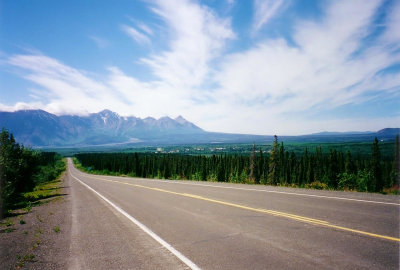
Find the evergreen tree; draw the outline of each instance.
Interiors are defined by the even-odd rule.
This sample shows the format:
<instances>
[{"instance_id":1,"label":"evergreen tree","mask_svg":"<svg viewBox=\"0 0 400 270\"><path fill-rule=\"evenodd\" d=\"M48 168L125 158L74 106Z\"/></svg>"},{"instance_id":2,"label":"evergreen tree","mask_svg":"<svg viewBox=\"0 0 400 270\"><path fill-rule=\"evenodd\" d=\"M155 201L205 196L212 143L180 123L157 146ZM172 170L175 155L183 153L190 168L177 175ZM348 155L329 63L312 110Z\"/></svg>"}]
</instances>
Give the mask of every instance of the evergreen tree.
<instances>
[{"instance_id":1,"label":"evergreen tree","mask_svg":"<svg viewBox=\"0 0 400 270\"><path fill-rule=\"evenodd\" d=\"M296 180L296 156L294 152L292 151L290 155L290 171L291 173L290 178L289 180L291 184L297 183Z\"/></svg>"},{"instance_id":2,"label":"evergreen tree","mask_svg":"<svg viewBox=\"0 0 400 270\"><path fill-rule=\"evenodd\" d=\"M396 135L395 143L395 147L394 160L392 168L394 181L397 186L397 187L400 191L400 155L399 138L399 134Z\"/></svg>"},{"instance_id":3,"label":"evergreen tree","mask_svg":"<svg viewBox=\"0 0 400 270\"><path fill-rule=\"evenodd\" d=\"M330 152L328 163L328 170L327 174L328 180L328 185L333 188L337 188L338 184L338 180L337 178L340 172L339 169L338 155L336 149L332 150Z\"/></svg>"},{"instance_id":4,"label":"evergreen tree","mask_svg":"<svg viewBox=\"0 0 400 270\"><path fill-rule=\"evenodd\" d=\"M345 172L349 174L354 174L355 172L355 165L353 161L352 156L350 152L351 151L347 151L346 153L345 168Z\"/></svg>"},{"instance_id":5,"label":"evergreen tree","mask_svg":"<svg viewBox=\"0 0 400 270\"><path fill-rule=\"evenodd\" d=\"M279 148L277 136L275 134L273 145L271 150L269 164L268 183L274 185L277 183L278 177L278 164L279 160L278 159L279 151L278 146Z\"/></svg>"},{"instance_id":6,"label":"evergreen tree","mask_svg":"<svg viewBox=\"0 0 400 270\"><path fill-rule=\"evenodd\" d=\"M374 142L372 148L371 160L371 164L372 174L374 178L374 183L370 187L370 191L381 191L383 187L382 177L381 158L378 139L375 136Z\"/></svg>"},{"instance_id":7,"label":"evergreen tree","mask_svg":"<svg viewBox=\"0 0 400 270\"><path fill-rule=\"evenodd\" d=\"M12 134L7 131L3 129L0 135L0 191L0 217L2 217L5 212L10 206L13 200L18 192L18 188L20 185L22 175L21 175L19 170L20 166L22 151L21 147L16 142Z\"/></svg>"},{"instance_id":8,"label":"evergreen tree","mask_svg":"<svg viewBox=\"0 0 400 270\"><path fill-rule=\"evenodd\" d=\"M284 146L283 142L282 142L279 149L279 158L278 167L279 177L278 181L281 183L285 183L286 182L285 179L286 166L285 153Z\"/></svg>"},{"instance_id":9,"label":"evergreen tree","mask_svg":"<svg viewBox=\"0 0 400 270\"><path fill-rule=\"evenodd\" d=\"M251 183L255 183L255 145L253 142L253 146L250 158L250 165L249 169L250 171L249 180Z\"/></svg>"},{"instance_id":10,"label":"evergreen tree","mask_svg":"<svg viewBox=\"0 0 400 270\"><path fill-rule=\"evenodd\" d=\"M225 172L224 167L222 163L222 161L221 159L218 163L217 168L217 178L218 182L222 182L225 181L224 175L225 177Z\"/></svg>"},{"instance_id":11,"label":"evergreen tree","mask_svg":"<svg viewBox=\"0 0 400 270\"><path fill-rule=\"evenodd\" d=\"M297 156L294 151L289 152L285 150L283 143L279 144L276 135L269 154L264 152L260 148L260 154L256 153L254 144L250 155L230 154L209 156L205 155L199 156L174 154L118 153L78 154L78 158L84 167L90 167L94 170L116 173L128 173L135 176L144 177L187 179L218 181L247 182L269 184L273 185L280 184L296 184L302 186L306 186L313 182L319 181L331 188L371 191L380 191L384 188L393 186L396 182L394 176L398 176L398 151L398 141L396 148L396 153L393 158L381 154L377 140L375 140L370 153L360 153L354 157L349 151L345 152L333 148L327 153L323 153L321 147L317 147L314 151L305 150Z\"/></svg>"},{"instance_id":12,"label":"evergreen tree","mask_svg":"<svg viewBox=\"0 0 400 270\"><path fill-rule=\"evenodd\" d=\"M35 184L35 180L40 181L44 179L47 180L47 175L51 176L52 171L40 170L39 165L46 165L52 162L50 154L41 156L39 152L34 152L19 145L15 140L13 135L6 130L4 128L0 134L0 219L13 204L19 200L22 192L31 191Z\"/></svg>"}]
</instances>

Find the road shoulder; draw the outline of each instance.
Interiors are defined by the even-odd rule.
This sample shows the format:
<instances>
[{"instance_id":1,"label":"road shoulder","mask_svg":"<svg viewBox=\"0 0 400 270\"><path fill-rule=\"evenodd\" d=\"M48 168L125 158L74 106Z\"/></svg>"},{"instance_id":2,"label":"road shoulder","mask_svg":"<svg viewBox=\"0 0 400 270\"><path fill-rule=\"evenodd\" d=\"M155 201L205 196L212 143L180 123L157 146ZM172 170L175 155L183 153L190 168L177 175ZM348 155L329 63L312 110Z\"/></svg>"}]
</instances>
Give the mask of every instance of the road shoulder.
<instances>
[{"instance_id":1,"label":"road shoulder","mask_svg":"<svg viewBox=\"0 0 400 270\"><path fill-rule=\"evenodd\" d=\"M40 206L35 206L30 209L25 209L17 211L17 215L1 220L0 237L0 260L2 269L67 269L67 263L71 236L71 212L70 187L65 174L60 179L59 187L55 196L42 200Z\"/></svg>"}]
</instances>

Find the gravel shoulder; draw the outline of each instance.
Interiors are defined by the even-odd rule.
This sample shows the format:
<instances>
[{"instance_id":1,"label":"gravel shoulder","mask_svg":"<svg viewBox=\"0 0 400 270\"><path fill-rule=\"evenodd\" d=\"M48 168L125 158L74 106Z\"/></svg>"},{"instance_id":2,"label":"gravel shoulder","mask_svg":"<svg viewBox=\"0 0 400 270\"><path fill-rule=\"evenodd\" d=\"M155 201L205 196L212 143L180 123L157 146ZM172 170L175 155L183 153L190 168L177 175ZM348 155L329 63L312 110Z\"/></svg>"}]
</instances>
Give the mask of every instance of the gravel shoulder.
<instances>
[{"instance_id":1,"label":"gravel shoulder","mask_svg":"<svg viewBox=\"0 0 400 270\"><path fill-rule=\"evenodd\" d=\"M188 269L183 263L144 232L121 214L117 212L96 195L81 184L71 178L68 167L65 175L62 177L57 191L57 195L42 202L40 206L32 207L31 211L21 210L17 211L16 216L0 220L0 269L97 269ZM25 221L21 225L20 220Z\"/></svg>"},{"instance_id":2,"label":"gravel shoulder","mask_svg":"<svg viewBox=\"0 0 400 270\"><path fill-rule=\"evenodd\" d=\"M55 196L47 199L42 200L40 205L32 207L30 211L26 209L16 211L16 215L11 217L6 218L0 221L0 269L67 269L68 260L71 235L71 210L70 187L65 173L60 179L59 187Z\"/></svg>"}]
</instances>

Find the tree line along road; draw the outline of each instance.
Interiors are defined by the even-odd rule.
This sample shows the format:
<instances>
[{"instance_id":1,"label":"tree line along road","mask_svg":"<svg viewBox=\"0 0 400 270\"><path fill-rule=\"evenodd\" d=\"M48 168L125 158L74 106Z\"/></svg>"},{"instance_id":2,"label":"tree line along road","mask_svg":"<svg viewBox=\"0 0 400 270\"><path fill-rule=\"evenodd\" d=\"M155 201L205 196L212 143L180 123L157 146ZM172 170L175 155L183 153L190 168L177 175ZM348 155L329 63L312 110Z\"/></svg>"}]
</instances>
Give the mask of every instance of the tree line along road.
<instances>
[{"instance_id":1,"label":"tree line along road","mask_svg":"<svg viewBox=\"0 0 400 270\"><path fill-rule=\"evenodd\" d=\"M70 269L269 269L399 269L399 197L376 194L295 189L274 187L188 181L154 180L135 178L93 175L77 171L69 158L67 174L72 196L72 221Z\"/></svg>"}]
</instances>

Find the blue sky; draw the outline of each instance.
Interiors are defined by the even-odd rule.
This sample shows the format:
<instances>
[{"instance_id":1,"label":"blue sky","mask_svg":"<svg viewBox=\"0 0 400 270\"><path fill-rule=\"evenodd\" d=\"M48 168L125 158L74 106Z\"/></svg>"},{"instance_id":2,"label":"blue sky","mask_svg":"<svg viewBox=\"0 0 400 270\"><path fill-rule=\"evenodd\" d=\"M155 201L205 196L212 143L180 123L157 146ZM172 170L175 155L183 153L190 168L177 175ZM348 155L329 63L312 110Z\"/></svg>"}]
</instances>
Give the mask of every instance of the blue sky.
<instances>
[{"instance_id":1,"label":"blue sky","mask_svg":"<svg viewBox=\"0 0 400 270\"><path fill-rule=\"evenodd\" d=\"M236 0L100 1L2 0L0 4L0 110L41 109L57 114L72 114L83 115L108 108L124 116L133 115L139 117L183 116L206 130L224 132L292 135L323 131L377 130L386 127L400 127L400 1L351 0L337 1L268 0L240 1Z\"/></svg>"}]
</instances>

